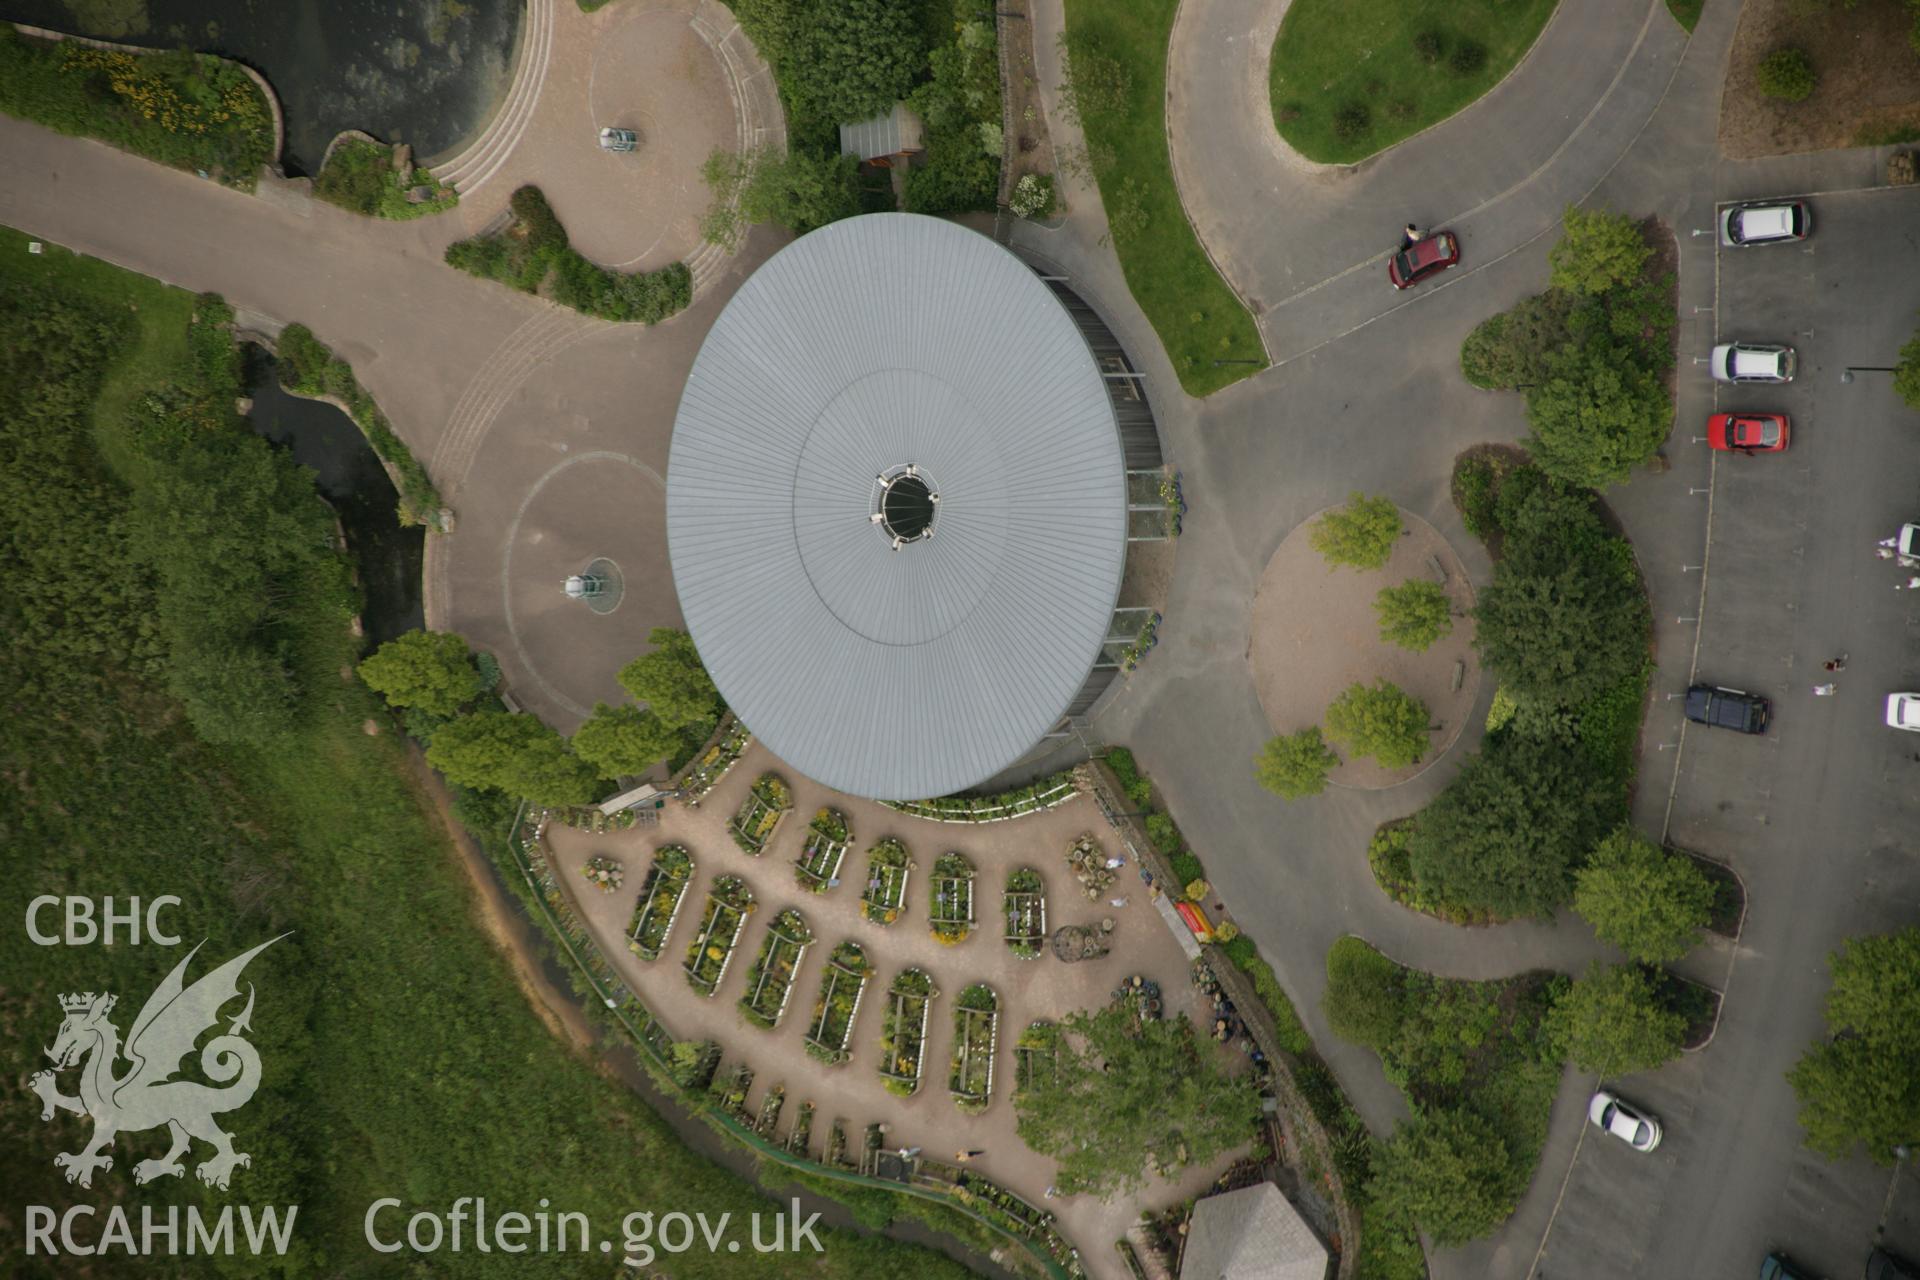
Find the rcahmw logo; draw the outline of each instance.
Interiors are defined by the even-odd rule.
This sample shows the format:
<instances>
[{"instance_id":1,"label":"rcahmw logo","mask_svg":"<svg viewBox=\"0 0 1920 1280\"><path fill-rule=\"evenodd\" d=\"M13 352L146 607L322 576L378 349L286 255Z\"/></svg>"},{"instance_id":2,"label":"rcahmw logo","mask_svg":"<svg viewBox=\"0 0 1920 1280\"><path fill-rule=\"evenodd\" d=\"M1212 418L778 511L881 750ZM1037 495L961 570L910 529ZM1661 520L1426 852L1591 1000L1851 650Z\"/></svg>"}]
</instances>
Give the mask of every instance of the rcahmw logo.
<instances>
[{"instance_id":1,"label":"rcahmw logo","mask_svg":"<svg viewBox=\"0 0 1920 1280\"><path fill-rule=\"evenodd\" d=\"M182 1176L196 1141L212 1149L193 1169L200 1182L223 1191L252 1159L214 1119L244 1106L259 1088L260 1055L246 1037L256 999L252 984L246 984L244 1007L221 1023L223 1008L241 997L240 976L249 962L280 937L247 950L188 985L184 974L200 948L197 944L151 993L123 1038L112 1016L118 997L105 991L68 994L60 997L63 1019L47 1055L54 1065L33 1075L29 1085L42 1101L43 1122L63 1110L92 1120L92 1137L77 1151L55 1154L54 1163L72 1184L91 1189L96 1174L113 1168L110 1150L119 1135L165 1127L171 1143L163 1155L134 1163L135 1183ZM210 1225L197 1206L142 1207L137 1228L123 1206L108 1209L96 1244L77 1237L97 1211L82 1204L60 1211L48 1206L28 1205L27 1253L233 1253L235 1206L224 1207ZM243 1245L253 1252L286 1251L298 1206L260 1210L240 1206ZM199 1080L178 1077L198 1045ZM59 1075L76 1069L75 1094L62 1093ZM40 899L28 911L29 935L42 942L34 919ZM179 941L150 927L148 936L165 944ZM216 1032L203 1046L197 1043L209 1029ZM69 927L66 942L79 941Z\"/></svg>"}]
</instances>

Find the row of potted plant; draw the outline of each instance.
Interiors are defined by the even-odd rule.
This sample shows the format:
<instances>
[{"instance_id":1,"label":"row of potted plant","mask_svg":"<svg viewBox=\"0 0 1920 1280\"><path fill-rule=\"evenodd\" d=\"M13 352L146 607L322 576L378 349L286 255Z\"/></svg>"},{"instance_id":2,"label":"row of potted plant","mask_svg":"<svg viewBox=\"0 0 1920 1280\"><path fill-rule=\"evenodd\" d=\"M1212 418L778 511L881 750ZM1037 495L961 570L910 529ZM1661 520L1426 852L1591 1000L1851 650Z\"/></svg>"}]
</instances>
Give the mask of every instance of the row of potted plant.
<instances>
[{"instance_id":1,"label":"row of potted plant","mask_svg":"<svg viewBox=\"0 0 1920 1280\"><path fill-rule=\"evenodd\" d=\"M851 826L843 813L835 809L821 808L810 823L803 844L802 854L795 864L795 877L798 884L812 893L820 894L837 884L840 869L852 840Z\"/></svg>"},{"instance_id":2,"label":"row of potted plant","mask_svg":"<svg viewBox=\"0 0 1920 1280\"><path fill-rule=\"evenodd\" d=\"M747 915L755 906L753 892L740 877L727 875L716 878L709 892L700 927L688 949L683 966L690 984L703 995L711 997L720 985L738 942Z\"/></svg>"},{"instance_id":3,"label":"row of potted plant","mask_svg":"<svg viewBox=\"0 0 1920 1280\"><path fill-rule=\"evenodd\" d=\"M739 1005L747 1021L769 1031L777 1025L789 1002L798 968L814 939L812 931L798 911L790 908L781 911L772 920L755 962L749 971Z\"/></svg>"},{"instance_id":4,"label":"row of potted plant","mask_svg":"<svg viewBox=\"0 0 1920 1280\"><path fill-rule=\"evenodd\" d=\"M848 1059L851 1033L865 987L872 974L872 966L859 944L847 939L837 945L827 960L806 1038L806 1050L809 1055L829 1065L836 1065Z\"/></svg>"},{"instance_id":5,"label":"row of potted plant","mask_svg":"<svg viewBox=\"0 0 1920 1280\"><path fill-rule=\"evenodd\" d=\"M694 872L694 859L682 845L668 844L656 850L629 927L629 949L647 961L657 959L681 907Z\"/></svg>"},{"instance_id":6,"label":"row of potted plant","mask_svg":"<svg viewBox=\"0 0 1920 1280\"><path fill-rule=\"evenodd\" d=\"M1046 933L1046 905L1044 885L1039 873L1028 867L1019 867L1009 874L1003 896L1003 913L1005 921L1004 941L1015 956L1025 959L1039 958Z\"/></svg>"},{"instance_id":7,"label":"row of potted plant","mask_svg":"<svg viewBox=\"0 0 1920 1280\"><path fill-rule=\"evenodd\" d=\"M753 856L760 856L781 820L792 806L791 791L784 779L772 772L766 772L756 779L728 827L735 842L745 852Z\"/></svg>"},{"instance_id":8,"label":"row of potted plant","mask_svg":"<svg viewBox=\"0 0 1920 1280\"><path fill-rule=\"evenodd\" d=\"M986 983L975 983L963 990L956 1003L954 1025L955 1033L950 1075L950 1091L959 1109L972 1115L985 1110L991 1101L999 1008L997 997Z\"/></svg>"},{"instance_id":9,"label":"row of potted plant","mask_svg":"<svg viewBox=\"0 0 1920 1280\"><path fill-rule=\"evenodd\" d=\"M968 937L976 923L974 909L974 867L965 856L957 852L948 852L935 861L930 880L930 929L936 940L947 945L959 944Z\"/></svg>"},{"instance_id":10,"label":"row of potted plant","mask_svg":"<svg viewBox=\"0 0 1920 1280\"><path fill-rule=\"evenodd\" d=\"M933 821L967 823L1001 821L1052 808L1071 799L1083 789L1083 775L1079 768L1061 771L1024 786L985 796L951 796L915 801L888 801L888 806L908 815Z\"/></svg>"},{"instance_id":11,"label":"row of potted plant","mask_svg":"<svg viewBox=\"0 0 1920 1280\"><path fill-rule=\"evenodd\" d=\"M862 896L862 915L867 921L885 926L894 923L904 909L907 888L912 868L911 856L904 842L894 837L886 837L875 844L869 853L865 886Z\"/></svg>"},{"instance_id":12,"label":"row of potted plant","mask_svg":"<svg viewBox=\"0 0 1920 1280\"><path fill-rule=\"evenodd\" d=\"M887 1091L898 1096L910 1096L918 1090L921 1081L928 1021L932 1001L937 993L928 974L916 968L902 970L889 989L887 1014L883 1024L881 1044L882 1058L880 1073Z\"/></svg>"}]
</instances>

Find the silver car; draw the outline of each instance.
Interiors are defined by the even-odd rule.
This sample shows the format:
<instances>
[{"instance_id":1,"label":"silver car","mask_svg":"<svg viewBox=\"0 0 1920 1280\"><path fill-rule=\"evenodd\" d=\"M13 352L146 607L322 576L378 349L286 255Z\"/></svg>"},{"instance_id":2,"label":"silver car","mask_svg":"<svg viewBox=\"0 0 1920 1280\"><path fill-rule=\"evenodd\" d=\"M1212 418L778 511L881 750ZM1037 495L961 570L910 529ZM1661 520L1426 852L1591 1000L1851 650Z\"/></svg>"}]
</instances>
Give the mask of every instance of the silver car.
<instances>
[{"instance_id":1,"label":"silver car","mask_svg":"<svg viewBox=\"0 0 1920 1280\"><path fill-rule=\"evenodd\" d=\"M1797 367L1797 358L1793 348L1780 345L1744 343L1729 343L1715 346L1710 355L1709 366L1712 377L1718 381L1730 383L1781 383L1793 381Z\"/></svg>"},{"instance_id":2,"label":"silver car","mask_svg":"<svg viewBox=\"0 0 1920 1280\"><path fill-rule=\"evenodd\" d=\"M1662 1130L1658 1120L1637 1111L1611 1092L1600 1090L1592 1096L1589 1106L1589 1119L1596 1127L1626 1143L1635 1150L1644 1153L1653 1151L1661 1142Z\"/></svg>"},{"instance_id":3,"label":"silver car","mask_svg":"<svg viewBox=\"0 0 1920 1280\"><path fill-rule=\"evenodd\" d=\"M1720 243L1726 247L1747 247L1759 244L1788 243L1804 240L1811 232L1810 209L1803 200L1772 200L1747 202L1731 205L1722 210L1719 223Z\"/></svg>"}]
</instances>

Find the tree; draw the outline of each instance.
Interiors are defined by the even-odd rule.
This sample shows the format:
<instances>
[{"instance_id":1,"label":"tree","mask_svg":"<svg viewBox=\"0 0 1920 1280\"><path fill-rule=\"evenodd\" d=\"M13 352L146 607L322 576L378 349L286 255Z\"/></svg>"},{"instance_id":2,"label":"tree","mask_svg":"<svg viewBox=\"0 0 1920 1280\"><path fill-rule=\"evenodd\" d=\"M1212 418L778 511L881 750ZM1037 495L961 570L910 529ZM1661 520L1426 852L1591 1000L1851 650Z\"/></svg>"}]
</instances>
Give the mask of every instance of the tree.
<instances>
[{"instance_id":1,"label":"tree","mask_svg":"<svg viewBox=\"0 0 1920 1280\"><path fill-rule=\"evenodd\" d=\"M1327 772L1340 763L1339 757L1325 744L1320 727L1312 726L1290 735L1277 736L1269 740L1256 760L1256 776L1261 785L1281 797L1291 799L1319 794L1325 789Z\"/></svg>"},{"instance_id":2,"label":"tree","mask_svg":"<svg viewBox=\"0 0 1920 1280\"><path fill-rule=\"evenodd\" d=\"M804 150L778 151L767 149L751 153L714 150L701 169L713 198L702 224L703 239L727 248L736 248L745 224L771 223L800 234L859 213L858 162L853 156L819 154Z\"/></svg>"},{"instance_id":3,"label":"tree","mask_svg":"<svg viewBox=\"0 0 1920 1280\"><path fill-rule=\"evenodd\" d=\"M1619 818L1620 801L1617 788L1593 770L1571 745L1551 740L1532 740L1510 732L1490 737L1480 753L1470 758L1456 779L1422 812L1407 837L1407 860L1421 894L1431 899L1500 916L1550 916L1572 893L1573 868Z\"/></svg>"},{"instance_id":4,"label":"tree","mask_svg":"<svg viewBox=\"0 0 1920 1280\"><path fill-rule=\"evenodd\" d=\"M1372 756L1383 768L1400 769L1418 761L1429 745L1429 713L1423 703L1384 679L1378 679L1372 687L1356 683L1341 693L1328 708L1326 719L1328 733L1355 756Z\"/></svg>"},{"instance_id":5,"label":"tree","mask_svg":"<svg viewBox=\"0 0 1920 1280\"><path fill-rule=\"evenodd\" d=\"M1565 291L1554 290L1525 299L1508 311L1491 316L1472 331L1461 347L1462 373L1471 384L1486 389L1511 389L1544 381L1549 361L1571 340L1570 316L1576 299Z\"/></svg>"},{"instance_id":6,"label":"tree","mask_svg":"<svg viewBox=\"0 0 1920 1280\"><path fill-rule=\"evenodd\" d=\"M654 628L648 637L655 650L632 660L618 674L619 683L637 700L645 704L665 726L677 730L715 720L719 702L717 689L703 666L689 634L672 628Z\"/></svg>"},{"instance_id":7,"label":"tree","mask_svg":"<svg viewBox=\"0 0 1920 1280\"><path fill-rule=\"evenodd\" d=\"M799 20L791 32L793 56L783 60L779 82L784 95L791 99L798 115L834 123L853 122L884 114L907 96L925 59L915 7L888 0L810 0L792 5Z\"/></svg>"},{"instance_id":8,"label":"tree","mask_svg":"<svg viewBox=\"0 0 1920 1280\"><path fill-rule=\"evenodd\" d=\"M593 715L576 730L570 742L575 753L610 777L638 774L671 755L682 741L681 733L665 724L654 712L631 706L614 707L601 703L596 705Z\"/></svg>"},{"instance_id":9,"label":"tree","mask_svg":"<svg viewBox=\"0 0 1920 1280\"><path fill-rule=\"evenodd\" d=\"M1488 1232L1512 1213L1517 1202L1518 1181L1512 1155L1489 1121L1464 1109L1432 1107L1418 1112L1412 1121L1399 1125L1392 1139L1381 1149L1379 1165L1367 1189L1383 1218L1410 1217L1439 1245L1454 1248Z\"/></svg>"},{"instance_id":10,"label":"tree","mask_svg":"<svg viewBox=\"0 0 1920 1280\"><path fill-rule=\"evenodd\" d=\"M1422 652L1452 631L1452 602L1441 586L1427 579L1413 579L1397 586L1383 588L1376 597L1374 607L1380 623L1382 639L1406 649Z\"/></svg>"},{"instance_id":11,"label":"tree","mask_svg":"<svg viewBox=\"0 0 1920 1280\"><path fill-rule=\"evenodd\" d=\"M1814 92L1818 78L1812 60L1805 50L1796 46L1781 46L1768 53L1756 67L1756 84L1766 97L1791 103L1802 102Z\"/></svg>"},{"instance_id":12,"label":"tree","mask_svg":"<svg viewBox=\"0 0 1920 1280\"><path fill-rule=\"evenodd\" d=\"M532 715L485 711L455 719L436 732L427 752L427 761L455 785L502 790L542 805L586 804L594 793L597 774L589 764L570 753L563 738Z\"/></svg>"},{"instance_id":13,"label":"tree","mask_svg":"<svg viewBox=\"0 0 1920 1280\"><path fill-rule=\"evenodd\" d=\"M1018 1134L1031 1150L1059 1161L1054 1183L1067 1194L1138 1190L1150 1168L1171 1172L1189 1164L1203 1164L1245 1142L1260 1105L1249 1076L1224 1073L1211 1043L1200 1041L1187 1018L1139 1021L1123 1006L1110 1006L1093 1014L1077 1013L1063 1019L1056 1071L1015 1094Z\"/></svg>"},{"instance_id":14,"label":"tree","mask_svg":"<svg viewBox=\"0 0 1920 1280\"><path fill-rule=\"evenodd\" d=\"M1604 531L1586 499L1547 484L1535 488L1511 514L1503 495L1500 505L1506 536L1503 555L1476 607L1474 648L1513 693L1549 707L1574 707L1599 697L1635 674L1646 661L1649 612L1628 544Z\"/></svg>"},{"instance_id":15,"label":"tree","mask_svg":"<svg viewBox=\"0 0 1920 1280\"><path fill-rule=\"evenodd\" d=\"M1402 967L1359 939L1351 936L1338 940L1328 954L1326 963L1328 983L1321 1002L1332 1029L1342 1038L1373 1050L1385 1059L1400 1030L1404 1018L1405 984Z\"/></svg>"},{"instance_id":16,"label":"tree","mask_svg":"<svg viewBox=\"0 0 1920 1280\"><path fill-rule=\"evenodd\" d=\"M1635 961L1661 963L1678 959L1694 946L1713 914L1715 885L1688 857L1667 852L1628 826L1603 839L1576 878L1574 908L1593 925L1598 936L1623 948Z\"/></svg>"},{"instance_id":17,"label":"tree","mask_svg":"<svg viewBox=\"0 0 1920 1280\"><path fill-rule=\"evenodd\" d=\"M1550 1015L1555 1036L1577 1068L1608 1077L1654 1069L1680 1056L1686 1028L1686 1017L1666 1004L1648 970L1632 965L1601 966L1596 961L1585 977L1573 983Z\"/></svg>"},{"instance_id":18,"label":"tree","mask_svg":"<svg viewBox=\"0 0 1920 1280\"><path fill-rule=\"evenodd\" d=\"M1834 980L1824 1008L1830 1039L1812 1045L1787 1075L1800 1103L1799 1119L1809 1147L1832 1159L1844 1158L1860 1143L1877 1163L1891 1164L1898 1145L1912 1145L1920 1130L1920 929L1910 928L1897 934L1849 939L1829 958Z\"/></svg>"},{"instance_id":19,"label":"tree","mask_svg":"<svg viewBox=\"0 0 1920 1280\"><path fill-rule=\"evenodd\" d=\"M1659 371L1647 364L1638 350L1608 334L1594 334L1584 342L1565 347L1549 360L1545 379L1528 392L1528 418L1532 433L1525 442L1544 471L1567 485L1596 488L1626 480L1631 469L1653 455L1665 440L1674 422L1672 401Z\"/></svg>"},{"instance_id":20,"label":"tree","mask_svg":"<svg viewBox=\"0 0 1920 1280\"><path fill-rule=\"evenodd\" d=\"M451 717L483 691L483 683L466 640L454 633L412 630L386 643L359 664L358 671L363 681L393 707L414 707L436 716Z\"/></svg>"},{"instance_id":21,"label":"tree","mask_svg":"<svg viewBox=\"0 0 1920 1280\"><path fill-rule=\"evenodd\" d=\"M1901 348L1893 379L1893 385L1896 392L1909 408L1920 410L1920 334L1916 334Z\"/></svg>"},{"instance_id":22,"label":"tree","mask_svg":"<svg viewBox=\"0 0 1920 1280\"><path fill-rule=\"evenodd\" d=\"M1550 252L1552 287L1582 294L1600 294L1640 278L1652 253L1652 247L1635 223L1625 215L1599 210L1582 210L1570 205L1563 215L1563 236Z\"/></svg>"},{"instance_id":23,"label":"tree","mask_svg":"<svg viewBox=\"0 0 1920 1280\"><path fill-rule=\"evenodd\" d=\"M1363 569L1376 569L1385 566L1403 529L1400 511L1390 498L1369 498L1355 490L1345 506L1328 511L1316 521L1310 535L1311 545L1333 566L1348 565Z\"/></svg>"}]
</instances>

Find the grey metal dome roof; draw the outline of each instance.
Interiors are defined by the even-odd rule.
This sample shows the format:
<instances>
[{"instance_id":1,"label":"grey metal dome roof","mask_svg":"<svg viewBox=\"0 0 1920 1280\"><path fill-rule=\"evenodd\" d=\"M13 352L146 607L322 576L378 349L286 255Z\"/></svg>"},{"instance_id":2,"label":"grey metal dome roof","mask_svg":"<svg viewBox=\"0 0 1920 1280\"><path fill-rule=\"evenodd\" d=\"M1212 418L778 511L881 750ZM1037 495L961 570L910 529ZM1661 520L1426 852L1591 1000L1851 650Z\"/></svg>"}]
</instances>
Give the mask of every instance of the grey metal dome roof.
<instances>
[{"instance_id":1,"label":"grey metal dome roof","mask_svg":"<svg viewBox=\"0 0 1920 1280\"><path fill-rule=\"evenodd\" d=\"M1126 554L1125 476L1116 424L1102 376L1070 316L1031 270L992 240L949 222L910 214L875 214L837 222L801 238L766 261L730 300L707 336L684 388L672 438L667 486L669 555L683 613L700 654L728 704L775 755L812 779L855 795L914 800L969 788L1016 761L1063 715L1099 654L1119 590ZM937 497L930 536L895 548L880 515L881 476L911 465Z\"/></svg>"}]
</instances>

